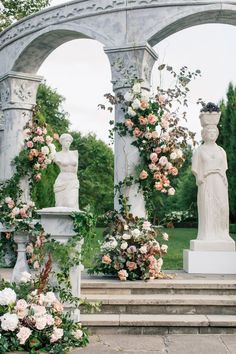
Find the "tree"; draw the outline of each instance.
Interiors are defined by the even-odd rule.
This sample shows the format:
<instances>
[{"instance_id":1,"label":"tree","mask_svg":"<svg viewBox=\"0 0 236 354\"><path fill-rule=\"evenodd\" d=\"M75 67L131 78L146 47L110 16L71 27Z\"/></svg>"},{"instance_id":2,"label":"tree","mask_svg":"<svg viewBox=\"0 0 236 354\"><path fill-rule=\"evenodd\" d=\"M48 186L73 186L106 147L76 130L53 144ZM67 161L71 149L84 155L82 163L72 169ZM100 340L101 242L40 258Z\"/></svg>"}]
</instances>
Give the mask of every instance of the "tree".
<instances>
[{"instance_id":1,"label":"tree","mask_svg":"<svg viewBox=\"0 0 236 354\"><path fill-rule=\"evenodd\" d=\"M0 31L2 31L10 25L26 16L30 15L44 8L50 4L51 0L23 0L25 1L19 0L3 0L1 1L0 2Z\"/></svg>"},{"instance_id":2,"label":"tree","mask_svg":"<svg viewBox=\"0 0 236 354\"><path fill-rule=\"evenodd\" d=\"M231 82L228 87L227 94L227 102L221 101L221 110L222 110L220 126L220 134L217 142L223 147L227 154L228 165L228 169L227 174L229 186L229 196L230 212L230 216L231 222L236 222L236 191L235 187L236 183L236 173L235 175L236 167L236 88Z\"/></svg>"}]
</instances>

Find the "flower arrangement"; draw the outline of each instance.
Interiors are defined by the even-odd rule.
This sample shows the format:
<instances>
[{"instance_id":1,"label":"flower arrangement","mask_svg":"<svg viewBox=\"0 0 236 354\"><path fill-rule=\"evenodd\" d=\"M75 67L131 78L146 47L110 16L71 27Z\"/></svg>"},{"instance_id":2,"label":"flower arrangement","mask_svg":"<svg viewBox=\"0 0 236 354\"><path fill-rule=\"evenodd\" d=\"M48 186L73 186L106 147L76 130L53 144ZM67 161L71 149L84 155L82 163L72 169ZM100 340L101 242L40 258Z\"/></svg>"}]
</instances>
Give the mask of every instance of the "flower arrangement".
<instances>
[{"instance_id":1,"label":"flower arrangement","mask_svg":"<svg viewBox=\"0 0 236 354\"><path fill-rule=\"evenodd\" d=\"M88 343L88 338L86 330L82 328L81 323L75 323L65 311L63 305L57 297L52 291L41 291L35 287L35 285L31 278L30 273L22 274L22 282L16 286L4 281L0 281L0 353L5 353L9 351L26 351L33 354L46 352L57 354L64 354L73 348L84 346Z\"/></svg>"},{"instance_id":2,"label":"flower arrangement","mask_svg":"<svg viewBox=\"0 0 236 354\"><path fill-rule=\"evenodd\" d=\"M30 121L25 128L24 132L26 137L25 142L25 146L27 153L27 157L31 167L34 181L39 182L42 177L42 171L47 169L47 166L51 164L54 153L55 155L56 149L55 145L53 142L54 140L58 140L59 138L58 134L54 134L52 138L48 133L46 123L40 126L37 121Z\"/></svg>"},{"instance_id":3,"label":"flower arrangement","mask_svg":"<svg viewBox=\"0 0 236 354\"><path fill-rule=\"evenodd\" d=\"M163 278L164 276L161 272L163 261L163 256L167 253L168 247L166 244L161 244L159 239L168 240L168 233L162 232L160 228L153 227L149 221L130 215L124 216L115 213L110 221L108 229L104 231L105 237L104 241L100 246L100 253L97 257L93 268L88 271L91 273L100 273L116 275L120 280L136 280L141 279L145 280L159 278Z\"/></svg>"}]
</instances>

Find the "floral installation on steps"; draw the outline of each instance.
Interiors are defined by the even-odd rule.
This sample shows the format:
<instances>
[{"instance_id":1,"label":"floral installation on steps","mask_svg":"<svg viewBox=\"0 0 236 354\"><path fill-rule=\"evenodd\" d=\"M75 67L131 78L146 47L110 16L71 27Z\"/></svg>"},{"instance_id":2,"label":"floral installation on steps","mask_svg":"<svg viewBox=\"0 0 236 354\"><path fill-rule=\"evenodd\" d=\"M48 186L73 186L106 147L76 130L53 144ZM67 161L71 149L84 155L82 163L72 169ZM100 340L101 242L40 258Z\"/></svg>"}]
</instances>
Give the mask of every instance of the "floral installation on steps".
<instances>
[{"instance_id":1,"label":"floral installation on steps","mask_svg":"<svg viewBox=\"0 0 236 354\"><path fill-rule=\"evenodd\" d=\"M140 157L140 164L136 169L135 174L128 176L115 187L119 197L120 213L112 213L107 219L108 227L104 232L104 240L100 246L100 253L95 260L95 266L90 269L90 273L101 273L115 275L121 280L136 280L141 279L146 280L167 277L172 277L162 272L163 259L169 247L165 244L161 244L161 240L168 241L168 235L161 226L152 225L148 220L136 217L129 213L129 203L125 189L133 184L138 184L140 191L144 194L146 205L151 206L153 191L157 194L160 205L164 204L164 199L175 194L175 187L179 170L185 161L184 152L190 140L194 144L194 134L181 124L179 105L187 105L188 85L192 78L196 78L200 74L199 70L191 72L185 67L181 68L179 74L174 73L172 67L161 65L158 70L166 68L176 80L175 86L166 90L158 88L158 92L153 96L147 91L142 89L142 81L134 79L130 89L123 95L119 93L115 96L109 94L105 95L112 105L119 105L124 113L124 120L115 124L112 130L122 137L128 136L132 137L131 144L138 149ZM182 117L186 120L184 111ZM103 110L106 106L100 105ZM111 105L108 110L112 110Z\"/></svg>"}]
</instances>

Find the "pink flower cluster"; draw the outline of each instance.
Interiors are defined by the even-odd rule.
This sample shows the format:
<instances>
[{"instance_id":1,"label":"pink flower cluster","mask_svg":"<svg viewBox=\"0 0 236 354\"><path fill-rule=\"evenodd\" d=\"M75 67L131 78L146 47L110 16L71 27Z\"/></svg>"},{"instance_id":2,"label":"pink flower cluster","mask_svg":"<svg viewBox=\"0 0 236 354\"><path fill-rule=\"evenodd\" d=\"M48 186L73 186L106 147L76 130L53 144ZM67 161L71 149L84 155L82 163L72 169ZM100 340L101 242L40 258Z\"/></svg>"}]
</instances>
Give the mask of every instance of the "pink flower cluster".
<instances>
[{"instance_id":1,"label":"pink flower cluster","mask_svg":"<svg viewBox=\"0 0 236 354\"><path fill-rule=\"evenodd\" d=\"M168 246L157 241L158 236L162 238L166 241L168 240L168 234L159 230L161 229L154 229L150 222L139 219L131 219L129 215L129 219L121 218L116 219L112 235L107 235L101 246L101 255L98 261L98 268L100 272L117 274L118 278L123 281L128 279L132 280L137 279L146 279L159 278L163 261L162 257L167 253Z\"/></svg>"},{"instance_id":2,"label":"pink flower cluster","mask_svg":"<svg viewBox=\"0 0 236 354\"><path fill-rule=\"evenodd\" d=\"M46 169L48 165L52 163L53 156L56 151L55 145L53 143L54 140L58 140L58 134L56 134L52 137L48 134L46 126L42 127L39 126L35 123L30 122L25 130L26 139L25 140L25 145L28 152L28 159L32 167L33 177L36 182L40 181L42 177L42 171Z\"/></svg>"}]
</instances>

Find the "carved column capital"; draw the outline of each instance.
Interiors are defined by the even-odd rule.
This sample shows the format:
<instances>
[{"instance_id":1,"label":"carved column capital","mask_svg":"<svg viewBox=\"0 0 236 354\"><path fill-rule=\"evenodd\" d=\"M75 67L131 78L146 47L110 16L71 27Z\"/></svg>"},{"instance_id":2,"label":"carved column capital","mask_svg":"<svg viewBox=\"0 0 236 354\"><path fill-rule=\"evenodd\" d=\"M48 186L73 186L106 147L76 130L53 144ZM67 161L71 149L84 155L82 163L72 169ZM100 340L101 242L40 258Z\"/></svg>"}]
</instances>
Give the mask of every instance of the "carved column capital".
<instances>
[{"instance_id":1,"label":"carved column capital","mask_svg":"<svg viewBox=\"0 0 236 354\"><path fill-rule=\"evenodd\" d=\"M0 102L2 110L15 109L25 109L31 110L36 101L37 88L43 77L21 73L14 72L10 72L4 76L0 78Z\"/></svg>"},{"instance_id":2,"label":"carved column capital","mask_svg":"<svg viewBox=\"0 0 236 354\"><path fill-rule=\"evenodd\" d=\"M131 45L120 48L105 48L105 53L107 54L110 61L112 73L112 79L113 87L114 91L124 88L130 87L130 81L133 79L141 79L143 80L142 84L143 88L149 88L150 84L151 74L153 66L158 57L156 52L147 44L142 45L137 45L131 46Z\"/></svg>"}]
</instances>

